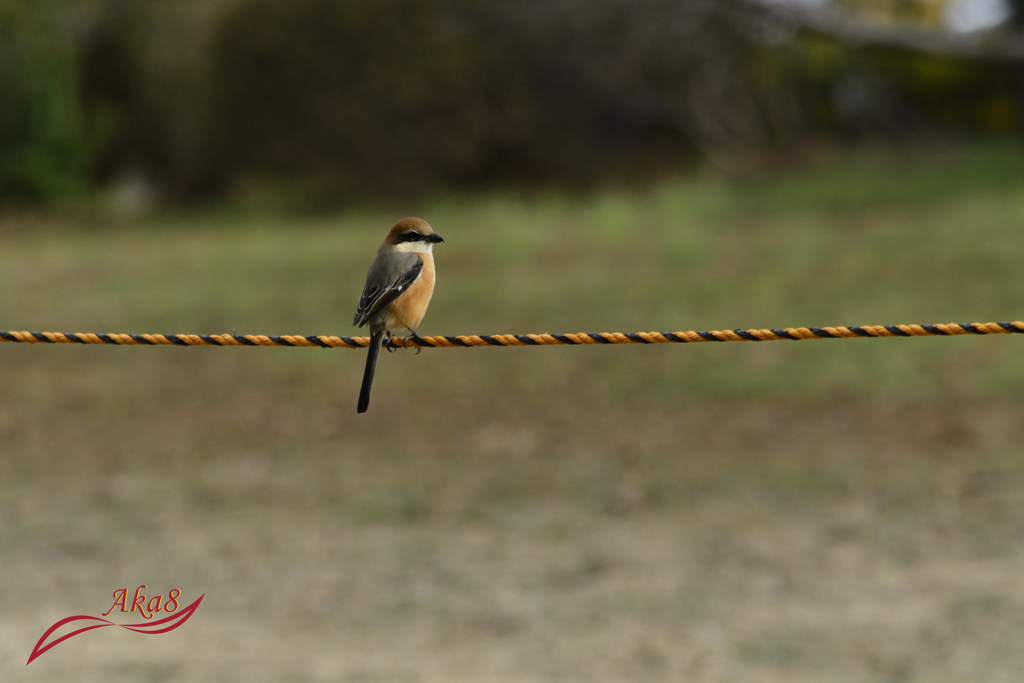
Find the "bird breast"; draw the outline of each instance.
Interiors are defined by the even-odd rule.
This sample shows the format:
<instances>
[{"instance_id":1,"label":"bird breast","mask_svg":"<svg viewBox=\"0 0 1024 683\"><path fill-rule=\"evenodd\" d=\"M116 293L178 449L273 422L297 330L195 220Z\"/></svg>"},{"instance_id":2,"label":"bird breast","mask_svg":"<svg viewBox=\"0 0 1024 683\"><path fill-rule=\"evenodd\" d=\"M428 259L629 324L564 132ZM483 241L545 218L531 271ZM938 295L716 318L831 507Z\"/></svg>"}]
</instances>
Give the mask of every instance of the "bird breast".
<instances>
[{"instance_id":1,"label":"bird breast","mask_svg":"<svg viewBox=\"0 0 1024 683\"><path fill-rule=\"evenodd\" d=\"M389 321L388 328L397 327L404 327L412 330L418 327L424 316L432 296L435 282L435 271L433 258L431 253L418 253L424 262L424 266L419 278L401 295L393 301L389 308Z\"/></svg>"}]
</instances>

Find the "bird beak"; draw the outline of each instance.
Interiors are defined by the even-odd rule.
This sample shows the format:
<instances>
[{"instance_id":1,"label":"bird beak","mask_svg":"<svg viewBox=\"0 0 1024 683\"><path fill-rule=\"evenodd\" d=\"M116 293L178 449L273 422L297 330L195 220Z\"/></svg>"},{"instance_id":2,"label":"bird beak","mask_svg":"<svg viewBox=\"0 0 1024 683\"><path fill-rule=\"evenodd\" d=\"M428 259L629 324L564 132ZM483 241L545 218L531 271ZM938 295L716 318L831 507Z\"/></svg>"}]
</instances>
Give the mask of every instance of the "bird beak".
<instances>
[{"instance_id":1,"label":"bird beak","mask_svg":"<svg viewBox=\"0 0 1024 683\"><path fill-rule=\"evenodd\" d=\"M426 241L430 243L440 243L445 241L439 234L433 233L426 237Z\"/></svg>"}]
</instances>

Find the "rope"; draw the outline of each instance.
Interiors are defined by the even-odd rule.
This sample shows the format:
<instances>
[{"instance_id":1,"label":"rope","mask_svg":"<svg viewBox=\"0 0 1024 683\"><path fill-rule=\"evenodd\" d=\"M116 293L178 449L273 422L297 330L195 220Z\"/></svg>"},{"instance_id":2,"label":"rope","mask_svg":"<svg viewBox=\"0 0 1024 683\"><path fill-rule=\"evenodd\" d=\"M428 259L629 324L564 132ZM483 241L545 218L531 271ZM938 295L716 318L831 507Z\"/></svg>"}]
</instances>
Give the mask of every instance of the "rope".
<instances>
[{"instance_id":1,"label":"rope","mask_svg":"<svg viewBox=\"0 0 1024 683\"><path fill-rule=\"evenodd\" d=\"M930 325L906 325L768 329L743 329L715 331L551 334L408 337L393 337L385 343L395 347L449 347L679 343L741 341L761 341L872 337L893 337L977 335L1024 333L1024 321L992 323L957 323ZM0 341L28 343L59 343L133 345L223 346L279 346L292 347L357 348L369 346L370 337L306 336L151 334L108 334L0 331Z\"/></svg>"}]
</instances>

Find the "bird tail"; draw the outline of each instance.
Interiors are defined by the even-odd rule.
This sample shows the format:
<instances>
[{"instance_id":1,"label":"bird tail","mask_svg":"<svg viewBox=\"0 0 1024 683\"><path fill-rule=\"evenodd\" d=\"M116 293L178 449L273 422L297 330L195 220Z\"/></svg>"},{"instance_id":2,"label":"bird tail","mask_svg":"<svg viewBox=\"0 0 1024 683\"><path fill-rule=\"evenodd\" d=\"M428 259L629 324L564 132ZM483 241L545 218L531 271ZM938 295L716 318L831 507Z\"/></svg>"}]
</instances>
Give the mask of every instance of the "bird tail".
<instances>
[{"instance_id":1,"label":"bird tail","mask_svg":"<svg viewBox=\"0 0 1024 683\"><path fill-rule=\"evenodd\" d=\"M366 413L369 403L370 393L375 371L376 364L380 353L385 331L381 330L372 332L371 339L368 349L368 355L359 397L357 413Z\"/></svg>"}]
</instances>

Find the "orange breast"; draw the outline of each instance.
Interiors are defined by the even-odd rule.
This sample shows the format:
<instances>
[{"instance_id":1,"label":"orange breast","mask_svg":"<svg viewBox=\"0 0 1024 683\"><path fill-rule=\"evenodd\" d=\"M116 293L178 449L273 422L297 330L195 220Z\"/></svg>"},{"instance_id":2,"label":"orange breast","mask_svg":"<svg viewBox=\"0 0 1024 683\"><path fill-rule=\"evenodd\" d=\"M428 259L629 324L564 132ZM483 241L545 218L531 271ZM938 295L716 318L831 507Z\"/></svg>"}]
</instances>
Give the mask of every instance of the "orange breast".
<instances>
[{"instance_id":1,"label":"orange breast","mask_svg":"<svg viewBox=\"0 0 1024 683\"><path fill-rule=\"evenodd\" d=\"M419 327L429 304L435 284L435 270L432 254L427 254L417 254L424 260L424 266L420 277L400 296L389 306L388 328L397 327L404 327L411 330Z\"/></svg>"}]
</instances>

